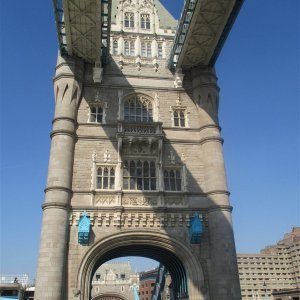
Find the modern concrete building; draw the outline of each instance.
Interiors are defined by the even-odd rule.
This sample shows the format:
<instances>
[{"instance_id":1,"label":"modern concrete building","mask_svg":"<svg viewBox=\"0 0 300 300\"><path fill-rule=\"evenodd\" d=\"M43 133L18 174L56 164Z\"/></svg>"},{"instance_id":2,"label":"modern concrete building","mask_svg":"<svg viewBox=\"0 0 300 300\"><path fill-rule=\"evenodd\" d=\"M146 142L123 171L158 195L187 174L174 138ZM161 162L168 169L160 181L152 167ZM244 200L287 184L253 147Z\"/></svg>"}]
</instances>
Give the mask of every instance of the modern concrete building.
<instances>
[{"instance_id":1,"label":"modern concrete building","mask_svg":"<svg viewBox=\"0 0 300 300\"><path fill-rule=\"evenodd\" d=\"M294 227L290 233L285 234L284 238L275 245L269 246L263 249L257 254L238 254L238 264L242 296L242 300L265 299L262 297L271 297L272 292L279 292L285 290L293 290L300 287L300 227ZM280 298L276 296L275 299Z\"/></svg>"},{"instance_id":2,"label":"modern concrete building","mask_svg":"<svg viewBox=\"0 0 300 300\"><path fill-rule=\"evenodd\" d=\"M135 300L134 295L134 290L138 291L139 287L139 274L133 272L131 268L130 262L116 262L112 263L106 263L100 266L96 271L92 281L92 289L91 293L92 299L96 300L101 299L101 300L108 299L118 299L122 297L128 300Z\"/></svg>"},{"instance_id":3,"label":"modern concrete building","mask_svg":"<svg viewBox=\"0 0 300 300\"><path fill-rule=\"evenodd\" d=\"M76 0L54 1L60 48L54 79L55 109L48 177L46 187L35 296L35 300L91 299L91 285L99 266L111 259L123 256L145 256L161 262L171 274L174 299L207 300L237 300L241 299L228 189L226 179L218 114L219 90L214 64L241 5L242 0L185 0L179 25L157 0L88 1Z\"/></svg>"},{"instance_id":4,"label":"modern concrete building","mask_svg":"<svg viewBox=\"0 0 300 300\"><path fill-rule=\"evenodd\" d=\"M295 288L297 289L289 289L285 290L275 291L272 292L272 296L274 300L300 300L300 288Z\"/></svg>"}]
</instances>

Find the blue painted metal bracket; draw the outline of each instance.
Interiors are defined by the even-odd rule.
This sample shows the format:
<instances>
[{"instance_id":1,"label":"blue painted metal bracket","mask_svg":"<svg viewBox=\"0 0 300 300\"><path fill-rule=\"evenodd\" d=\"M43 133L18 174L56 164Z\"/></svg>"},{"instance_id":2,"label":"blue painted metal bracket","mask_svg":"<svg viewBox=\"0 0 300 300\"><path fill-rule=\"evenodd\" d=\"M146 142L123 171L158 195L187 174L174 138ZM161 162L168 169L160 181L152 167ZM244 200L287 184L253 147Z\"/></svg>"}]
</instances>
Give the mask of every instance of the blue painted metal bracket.
<instances>
[{"instance_id":1,"label":"blue painted metal bracket","mask_svg":"<svg viewBox=\"0 0 300 300\"><path fill-rule=\"evenodd\" d=\"M170 56L168 67L172 70L176 69L180 54L181 54L182 48L184 44L188 31L190 25L193 17L195 8L198 0L186 0L184 4L183 10L182 10L180 19L178 24L174 41Z\"/></svg>"},{"instance_id":2,"label":"blue painted metal bracket","mask_svg":"<svg viewBox=\"0 0 300 300\"><path fill-rule=\"evenodd\" d=\"M195 217L190 217L190 222L189 235L191 244L199 244L201 241L202 236L203 232L203 225L201 219L199 218L199 214L195 213L194 216Z\"/></svg>"},{"instance_id":3,"label":"blue painted metal bracket","mask_svg":"<svg viewBox=\"0 0 300 300\"><path fill-rule=\"evenodd\" d=\"M82 245L88 245L90 238L90 226L91 224L90 219L87 215L85 211L84 211L83 215L80 218L78 226L78 243Z\"/></svg>"}]
</instances>

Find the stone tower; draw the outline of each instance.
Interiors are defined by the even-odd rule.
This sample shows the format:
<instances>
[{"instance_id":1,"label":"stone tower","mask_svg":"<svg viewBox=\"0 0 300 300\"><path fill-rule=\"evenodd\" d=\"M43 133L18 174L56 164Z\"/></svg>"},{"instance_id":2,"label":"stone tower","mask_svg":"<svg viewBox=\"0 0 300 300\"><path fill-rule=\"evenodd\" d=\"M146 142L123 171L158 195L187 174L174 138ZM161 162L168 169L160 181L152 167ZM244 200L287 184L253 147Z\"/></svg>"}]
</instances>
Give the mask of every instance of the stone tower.
<instances>
[{"instance_id":1,"label":"stone tower","mask_svg":"<svg viewBox=\"0 0 300 300\"><path fill-rule=\"evenodd\" d=\"M200 66L174 73L166 66L175 33L176 22L158 0L113 0L112 5L110 35L110 59L97 74L92 64L74 56L59 55L54 80L55 104L48 178L45 195L35 300L91 299L91 281L98 267L114 257L137 255L156 259L166 267L172 278L172 293L176 299L204 300L236 300L241 299L231 218L231 207L229 201L218 117L219 89L214 68ZM80 232L82 223L87 231Z\"/></svg>"}]
</instances>

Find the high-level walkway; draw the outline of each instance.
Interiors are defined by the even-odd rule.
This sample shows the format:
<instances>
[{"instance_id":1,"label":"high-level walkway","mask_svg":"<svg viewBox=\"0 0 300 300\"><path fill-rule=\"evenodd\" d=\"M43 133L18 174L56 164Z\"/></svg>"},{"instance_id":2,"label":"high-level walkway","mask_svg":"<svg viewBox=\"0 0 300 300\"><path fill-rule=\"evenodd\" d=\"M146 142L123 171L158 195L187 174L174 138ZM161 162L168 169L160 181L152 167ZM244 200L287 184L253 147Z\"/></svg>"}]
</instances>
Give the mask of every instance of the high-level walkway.
<instances>
[{"instance_id":1,"label":"high-level walkway","mask_svg":"<svg viewBox=\"0 0 300 300\"><path fill-rule=\"evenodd\" d=\"M174 70L187 69L200 65L209 66L214 65L242 4L244 0L186 0L183 6L169 60L169 68ZM54 6L59 44L61 54L65 54L77 56L88 62L93 63L100 68L102 64L106 62L109 50L111 0L53 0Z\"/></svg>"}]
</instances>

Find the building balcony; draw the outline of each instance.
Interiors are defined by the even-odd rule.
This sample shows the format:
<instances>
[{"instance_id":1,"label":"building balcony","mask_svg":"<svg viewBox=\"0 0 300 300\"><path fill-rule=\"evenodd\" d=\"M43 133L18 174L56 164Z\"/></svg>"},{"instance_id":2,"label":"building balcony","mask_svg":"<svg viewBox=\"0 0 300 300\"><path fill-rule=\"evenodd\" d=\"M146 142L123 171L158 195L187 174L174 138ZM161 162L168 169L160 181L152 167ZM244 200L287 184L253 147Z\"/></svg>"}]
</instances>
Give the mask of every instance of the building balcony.
<instances>
[{"instance_id":1,"label":"building balcony","mask_svg":"<svg viewBox=\"0 0 300 300\"><path fill-rule=\"evenodd\" d=\"M153 156L157 156L161 157L161 151L163 136L162 127L162 123L160 122L143 123L135 122L119 121L118 124L117 136L119 153L123 155L137 155L140 157L147 155Z\"/></svg>"},{"instance_id":2,"label":"building balcony","mask_svg":"<svg viewBox=\"0 0 300 300\"><path fill-rule=\"evenodd\" d=\"M118 136L129 137L147 137L158 136L162 136L162 123L160 122L143 123L137 122L133 122L119 121L118 124L118 133L117 131Z\"/></svg>"}]
</instances>

